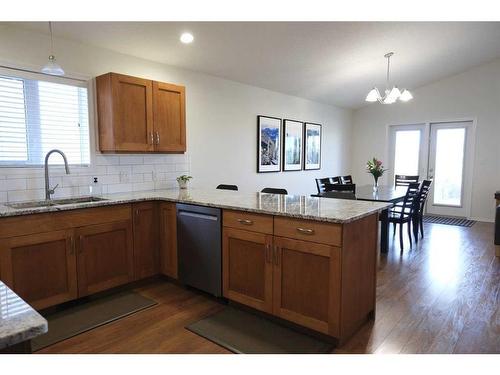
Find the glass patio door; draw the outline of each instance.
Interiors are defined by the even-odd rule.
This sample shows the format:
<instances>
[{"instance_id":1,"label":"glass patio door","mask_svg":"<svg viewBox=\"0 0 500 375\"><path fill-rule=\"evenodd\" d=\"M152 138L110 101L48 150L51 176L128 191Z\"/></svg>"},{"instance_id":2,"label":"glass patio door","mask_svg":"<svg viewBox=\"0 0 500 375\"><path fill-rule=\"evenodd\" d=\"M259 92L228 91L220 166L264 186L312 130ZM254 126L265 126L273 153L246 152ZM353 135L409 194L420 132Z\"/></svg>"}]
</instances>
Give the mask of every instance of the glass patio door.
<instances>
[{"instance_id":1,"label":"glass patio door","mask_svg":"<svg viewBox=\"0 0 500 375\"><path fill-rule=\"evenodd\" d=\"M469 200L472 177L470 171L470 165L472 140L470 135L472 128L472 122L430 123L430 138L428 172L428 178L433 180L427 204L427 212L432 214L463 217L468 216Z\"/></svg>"},{"instance_id":2,"label":"glass patio door","mask_svg":"<svg viewBox=\"0 0 500 375\"><path fill-rule=\"evenodd\" d=\"M418 175L420 181L424 179L432 179L433 181L426 206L426 212L434 215L465 217L469 216L472 179L473 125L472 121L446 122L389 126L389 173L390 179L389 184L394 184L394 178L395 174L406 175Z\"/></svg>"},{"instance_id":3,"label":"glass patio door","mask_svg":"<svg viewBox=\"0 0 500 375\"><path fill-rule=\"evenodd\" d=\"M418 175L421 180L427 175L428 134L428 124L416 124L414 125L399 125L390 127L390 156L389 171L390 179L389 184L394 184L395 179L395 175Z\"/></svg>"}]
</instances>

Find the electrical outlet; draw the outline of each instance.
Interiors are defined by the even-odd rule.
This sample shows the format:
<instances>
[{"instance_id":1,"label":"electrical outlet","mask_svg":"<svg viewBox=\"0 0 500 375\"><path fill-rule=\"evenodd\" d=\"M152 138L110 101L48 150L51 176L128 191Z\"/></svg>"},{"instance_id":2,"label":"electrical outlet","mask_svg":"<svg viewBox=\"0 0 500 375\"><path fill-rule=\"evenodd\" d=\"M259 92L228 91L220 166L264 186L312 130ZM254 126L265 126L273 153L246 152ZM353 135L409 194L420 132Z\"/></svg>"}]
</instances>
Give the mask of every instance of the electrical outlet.
<instances>
[{"instance_id":1,"label":"electrical outlet","mask_svg":"<svg viewBox=\"0 0 500 375\"><path fill-rule=\"evenodd\" d=\"M119 179L121 183L125 183L129 182L129 177L128 173L124 171L120 171L119 175Z\"/></svg>"}]
</instances>

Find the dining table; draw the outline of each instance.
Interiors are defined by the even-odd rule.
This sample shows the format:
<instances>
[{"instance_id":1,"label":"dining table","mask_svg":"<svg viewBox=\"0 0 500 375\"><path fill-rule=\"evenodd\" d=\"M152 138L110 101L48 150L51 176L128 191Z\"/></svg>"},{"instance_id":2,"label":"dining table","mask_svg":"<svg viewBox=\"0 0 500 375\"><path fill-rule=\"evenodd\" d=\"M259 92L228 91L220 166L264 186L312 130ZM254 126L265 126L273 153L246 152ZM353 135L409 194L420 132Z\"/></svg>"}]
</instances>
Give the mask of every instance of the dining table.
<instances>
[{"instance_id":1,"label":"dining table","mask_svg":"<svg viewBox=\"0 0 500 375\"><path fill-rule=\"evenodd\" d=\"M404 200L407 190L407 186L400 186L396 187L393 185L380 185L375 192L372 185L355 186L355 195L357 200L391 203L394 205L399 202ZM389 209L382 210L379 216L381 224L380 246L381 252L386 253L388 252L389 244ZM325 196L324 193L316 193L311 196L320 197ZM324 187L328 189L328 185Z\"/></svg>"}]
</instances>

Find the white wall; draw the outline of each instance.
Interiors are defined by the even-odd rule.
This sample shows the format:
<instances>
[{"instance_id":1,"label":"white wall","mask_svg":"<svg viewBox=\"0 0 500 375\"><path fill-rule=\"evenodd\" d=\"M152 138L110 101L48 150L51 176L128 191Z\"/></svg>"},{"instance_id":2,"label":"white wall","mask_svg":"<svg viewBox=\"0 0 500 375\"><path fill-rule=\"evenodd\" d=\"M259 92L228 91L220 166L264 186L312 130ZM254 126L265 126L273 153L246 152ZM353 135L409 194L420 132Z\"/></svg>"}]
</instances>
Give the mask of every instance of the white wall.
<instances>
[{"instance_id":1,"label":"white wall","mask_svg":"<svg viewBox=\"0 0 500 375\"><path fill-rule=\"evenodd\" d=\"M389 163L387 129L388 125L415 123L460 119L477 119L475 156L473 166L473 179L471 217L481 220L490 221L494 219L494 204L493 195L496 190L500 190L500 164L499 160L500 140L500 59L490 63L479 66L457 75L433 83L413 91L414 98L411 102L394 104L385 106L375 103L354 111L353 115L352 144L351 152L353 172L358 183L371 183L371 176L364 172L365 161L374 155Z\"/></svg>"},{"instance_id":2,"label":"white wall","mask_svg":"<svg viewBox=\"0 0 500 375\"><path fill-rule=\"evenodd\" d=\"M158 187L173 186L175 175L188 172L194 176L193 186L213 188L220 183L232 183L240 186L240 190L255 191L267 186L287 188L290 193L310 194L316 191L314 178L349 173L349 162L350 128L352 111L262 89L207 75L152 62L102 49L66 40L56 40L56 57L68 75L92 77L111 71L168 82L185 85L187 98L187 155L182 157L167 155L163 160L145 155L142 160L145 181L158 164L175 165L157 177L163 179ZM259 114L319 123L323 124L322 153L322 169L318 171L284 172L256 174L257 134L256 118ZM0 25L0 61L37 70L45 63L47 56L48 40L46 36L22 29ZM106 166L112 166L117 157L112 162L109 156L103 156L97 159ZM0 173L6 179L12 177L12 172L4 168ZM133 190L133 186L129 184L122 189ZM9 198L0 192L0 200ZM113 183L123 184L114 178ZM152 186L144 184L144 188ZM116 172L110 167L111 173Z\"/></svg>"}]
</instances>

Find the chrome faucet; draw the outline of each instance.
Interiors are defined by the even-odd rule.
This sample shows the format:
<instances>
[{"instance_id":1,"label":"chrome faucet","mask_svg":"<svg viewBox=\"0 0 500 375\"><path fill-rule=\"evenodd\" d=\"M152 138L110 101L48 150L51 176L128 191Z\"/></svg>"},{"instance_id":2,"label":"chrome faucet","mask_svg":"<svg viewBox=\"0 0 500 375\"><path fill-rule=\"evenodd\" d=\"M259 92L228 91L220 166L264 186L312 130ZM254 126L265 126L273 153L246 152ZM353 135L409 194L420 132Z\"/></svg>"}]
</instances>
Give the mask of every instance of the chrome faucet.
<instances>
[{"instance_id":1,"label":"chrome faucet","mask_svg":"<svg viewBox=\"0 0 500 375\"><path fill-rule=\"evenodd\" d=\"M54 194L55 190L59 185L60 184L56 184L53 188L50 188L49 183L49 175L48 162L49 158L52 153L59 153L62 157L64 161L65 166L66 174L70 174L69 168L66 156L63 152L57 149L53 149L46 154L44 168L45 166L45 194L46 200L50 200L51 199L51 195Z\"/></svg>"}]
</instances>

